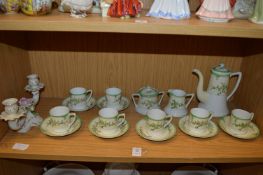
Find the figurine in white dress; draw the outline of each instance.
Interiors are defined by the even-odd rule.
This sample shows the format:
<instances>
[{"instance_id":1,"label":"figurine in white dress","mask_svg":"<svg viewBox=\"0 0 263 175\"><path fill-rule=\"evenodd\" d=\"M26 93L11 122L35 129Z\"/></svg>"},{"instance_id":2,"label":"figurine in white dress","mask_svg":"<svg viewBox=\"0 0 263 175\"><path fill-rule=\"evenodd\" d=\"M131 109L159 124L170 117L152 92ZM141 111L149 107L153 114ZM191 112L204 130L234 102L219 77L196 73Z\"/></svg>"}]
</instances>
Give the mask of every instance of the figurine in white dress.
<instances>
[{"instance_id":1,"label":"figurine in white dress","mask_svg":"<svg viewBox=\"0 0 263 175\"><path fill-rule=\"evenodd\" d=\"M150 10L147 14L147 16L150 16L158 18L170 19L174 19L176 20L188 18L190 17L190 13L188 1L186 0L155 0Z\"/></svg>"},{"instance_id":2,"label":"figurine in white dress","mask_svg":"<svg viewBox=\"0 0 263 175\"><path fill-rule=\"evenodd\" d=\"M200 19L211 22L227 22L232 19L234 18L231 8L229 0L204 0L201 6L196 14Z\"/></svg>"}]
</instances>

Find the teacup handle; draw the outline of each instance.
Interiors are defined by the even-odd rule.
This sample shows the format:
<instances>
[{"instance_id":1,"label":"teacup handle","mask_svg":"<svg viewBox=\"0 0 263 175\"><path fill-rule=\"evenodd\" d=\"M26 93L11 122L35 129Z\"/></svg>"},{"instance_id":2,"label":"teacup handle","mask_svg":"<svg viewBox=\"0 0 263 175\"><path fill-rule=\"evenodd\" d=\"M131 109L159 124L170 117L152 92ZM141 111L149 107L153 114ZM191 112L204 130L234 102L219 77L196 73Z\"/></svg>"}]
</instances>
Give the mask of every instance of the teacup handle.
<instances>
[{"instance_id":1,"label":"teacup handle","mask_svg":"<svg viewBox=\"0 0 263 175\"><path fill-rule=\"evenodd\" d=\"M91 98L93 93L92 90L88 90L87 89L86 94L90 94L87 100L87 102L89 102Z\"/></svg>"},{"instance_id":2,"label":"teacup handle","mask_svg":"<svg viewBox=\"0 0 263 175\"><path fill-rule=\"evenodd\" d=\"M161 93L160 91L158 95L161 95L160 99L158 103L160 105L164 96L165 92L163 90Z\"/></svg>"},{"instance_id":3,"label":"teacup handle","mask_svg":"<svg viewBox=\"0 0 263 175\"><path fill-rule=\"evenodd\" d=\"M209 121L214 117L214 116L215 115L211 114L208 120Z\"/></svg>"},{"instance_id":4,"label":"teacup handle","mask_svg":"<svg viewBox=\"0 0 263 175\"><path fill-rule=\"evenodd\" d=\"M172 122L173 118L172 116L168 116L164 119L166 120L170 120L166 123L165 122L164 128L165 128Z\"/></svg>"},{"instance_id":5,"label":"teacup handle","mask_svg":"<svg viewBox=\"0 0 263 175\"><path fill-rule=\"evenodd\" d=\"M135 94L132 94L132 99L135 106L137 109L137 105L138 105L136 102L135 97L139 97L139 101L141 97L141 95L137 93L133 93Z\"/></svg>"},{"instance_id":6,"label":"teacup handle","mask_svg":"<svg viewBox=\"0 0 263 175\"><path fill-rule=\"evenodd\" d=\"M117 121L118 120L121 118L122 118L121 123L120 121L117 125L118 127L124 123L125 121L125 114L123 112L121 115L120 113L117 117Z\"/></svg>"},{"instance_id":7,"label":"teacup handle","mask_svg":"<svg viewBox=\"0 0 263 175\"><path fill-rule=\"evenodd\" d=\"M254 117L254 113L250 113L251 115L250 121L251 119L252 121Z\"/></svg>"},{"instance_id":8,"label":"teacup handle","mask_svg":"<svg viewBox=\"0 0 263 175\"><path fill-rule=\"evenodd\" d=\"M77 119L76 113L69 113L68 117L67 118L67 119L74 118L71 122L68 129L70 129L76 121Z\"/></svg>"},{"instance_id":9,"label":"teacup handle","mask_svg":"<svg viewBox=\"0 0 263 175\"><path fill-rule=\"evenodd\" d=\"M187 109L189 105L193 99L193 97L196 95L193 93L191 94L187 94L186 97L190 97L190 98L187 103L186 106Z\"/></svg>"}]
</instances>

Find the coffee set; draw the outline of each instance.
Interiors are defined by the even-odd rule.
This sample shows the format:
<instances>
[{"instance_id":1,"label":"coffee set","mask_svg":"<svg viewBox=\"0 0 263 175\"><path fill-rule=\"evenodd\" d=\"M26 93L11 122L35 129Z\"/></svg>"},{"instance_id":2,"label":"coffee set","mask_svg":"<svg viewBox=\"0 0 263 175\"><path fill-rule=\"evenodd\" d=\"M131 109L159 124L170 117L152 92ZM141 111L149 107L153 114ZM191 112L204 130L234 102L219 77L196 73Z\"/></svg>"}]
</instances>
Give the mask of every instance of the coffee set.
<instances>
[{"instance_id":1,"label":"coffee set","mask_svg":"<svg viewBox=\"0 0 263 175\"><path fill-rule=\"evenodd\" d=\"M146 139L154 141L163 141L172 138L176 133L176 128L172 122L173 118L179 117L179 127L182 132L193 137L208 138L217 135L219 130L217 126L211 119L214 117L221 117L219 120L219 125L222 130L232 136L242 139L252 139L258 137L260 132L258 128L252 121L254 114L241 109L234 109L229 115L228 101L236 91L240 83L242 76L241 72L232 72L227 69L224 64L220 64L212 69L207 91L203 90L204 78L200 70L193 68L193 73L197 74L199 79L197 87L197 97L200 102L197 108L192 108L188 114L188 107L195 95L192 93L187 93L183 90L179 89L170 89L166 92L169 97L168 104L161 111L161 103L165 93L149 86L145 86L130 96L135 106L135 111L144 116L136 125L136 130L139 136ZM65 136L75 132L82 126L81 118L75 112L87 111L96 105L100 110L97 117L92 120L89 124L89 131L96 136L103 138L113 138L120 137L128 131L129 125L124 113L119 114L119 112L127 108L130 103L127 97L122 96L122 90L116 87L110 87L105 90L105 96L100 97L97 102L93 96L93 91L82 87L75 87L69 90L69 97L64 99L61 106L57 106L51 109L47 118L42 122L43 119L34 111L35 107L39 100L39 92L45 85L39 82L38 75L32 74L28 76L28 85L24 88L33 94L33 98L20 98L19 103L17 98L11 98L3 100L4 110L0 115L0 119L8 122L10 129L15 130L21 133L26 133L32 127L41 125L40 128L43 133L49 136ZM237 77L237 81L230 93L227 92L229 82L231 77Z\"/></svg>"}]
</instances>

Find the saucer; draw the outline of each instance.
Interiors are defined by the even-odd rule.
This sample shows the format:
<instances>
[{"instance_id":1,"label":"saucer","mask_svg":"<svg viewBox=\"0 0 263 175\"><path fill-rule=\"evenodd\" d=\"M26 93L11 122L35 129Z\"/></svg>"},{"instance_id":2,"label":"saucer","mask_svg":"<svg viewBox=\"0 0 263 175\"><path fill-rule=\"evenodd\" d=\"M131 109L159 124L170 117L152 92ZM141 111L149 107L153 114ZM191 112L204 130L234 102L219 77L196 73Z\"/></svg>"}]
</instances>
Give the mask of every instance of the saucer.
<instances>
[{"instance_id":1,"label":"saucer","mask_svg":"<svg viewBox=\"0 0 263 175\"><path fill-rule=\"evenodd\" d=\"M129 125L127 121L124 122L120 127L116 127L116 130L103 130L99 123L99 117L97 117L90 122L88 127L89 127L90 132L96 136L102 138L114 138L119 137L126 133L128 131L129 127Z\"/></svg>"},{"instance_id":2,"label":"saucer","mask_svg":"<svg viewBox=\"0 0 263 175\"><path fill-rule=\"evenodd\" d=\"M137 122L136 126L136 130L139 136L140 136L148 140L155 141L164 141L169 139L175 136L176 132L176 129L174 125L173 124L169 124L167 128L167 131L165 128L165 132L161 134L151 135L151 132L154 133L148 129L147 128L146 120L145 119L141 119L141 120ZM157 136L158 135L160 136Z\"/></svg>"},{"instance_id":3,"label":"saucer","mask_svg":"<svg viewBox=\"0 0 263 175\"><path fill-rule=\"evenodd\" d=\"M70 110L71 111L77 112L86 111L94 107L96 103L96 101L94 97L91 97L89 101L87 101L87 106L84 107L86 108L75 108L70 105L70 97L69 97L65 99L64 99L62 103L63 106L67 106Z\"/></svg>"},{"instance_id":4,"label":"saucer","mask_svg":"<svg viewBox=\"0 0 263 175\"><path fill-rule=\"evenodd\" d=\"M129 102L128 98L127 98L123 96L122 96L120 104L120 106L118 106L116 110L121 111L125 109L129 106L130 102ZM97 100L97 105L99 108L103 108L107 107L107 103L106 98L105 96L102 97Z\"/></svg>"},{"instance_id":5,"label":"saucer","mask_svg":"<svg viewBox=\"0 0 263 175\"><path fill-rule=\"evenodd\" d=\"M208 129L207 132L199 133L201 132L194 132L194 131L190 129L185 126L186 120L188 116L184 117L179 120L179 127L184 133L193 137L204 138L209 138L214 136L218 134L218 128L216 124L212 121L209 121L208 125Z\"/></svg>"},{"instance_id":6,"label":"saucer","mask_svg":"<svg viewBox=\"0 0 263 175\"><path fill-rule=\"evenodd\" d=\"M64 136L69 135L75 132L81 127L81 123L82 123L80 118L81 117L77 116L77 120L74 123L71 128L70 128L65 132L62 133L58 132L52 131L52 129L48 128L49 123L51 119L51 117L47 117L42 123L40 127L41 132L46 135L51 136Z\"/></svg>"},{"instance_id":7,"label":"saucer","mask_svg":"<svg viewBox=\"0 0 263 175\"><path fill-rule=\"evenodd\" d=\"M220 118L219 124L220 128L228 134L234 137L242 139L253 139L258 137L260 133L260 131L258 127L253 122L249 122L251 123L249 124L247 132L243 133L245 132L240 133L234 132L233 131L229 126L230 120L230 116L227 116L225 117L221 119Z\"/></svg>"}]
</instances>

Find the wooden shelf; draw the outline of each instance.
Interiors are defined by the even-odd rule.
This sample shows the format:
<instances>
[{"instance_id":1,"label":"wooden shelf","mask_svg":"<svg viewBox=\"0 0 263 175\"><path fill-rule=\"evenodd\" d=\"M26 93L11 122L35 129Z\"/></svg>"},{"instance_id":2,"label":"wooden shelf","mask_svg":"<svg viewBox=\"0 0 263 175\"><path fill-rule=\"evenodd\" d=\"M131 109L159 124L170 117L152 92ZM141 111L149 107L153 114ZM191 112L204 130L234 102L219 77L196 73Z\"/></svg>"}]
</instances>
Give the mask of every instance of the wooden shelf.
<instances>
[{"instance_id":1,"label":"wooden shelf","mask_svg":"<svg viewBox=\"0 0 263 175\"><path fill-rule=\"evenodd\" d=\"M229 23L210 23L199 20L195 15L192 15L191 19L178 21L158 19L141 15L144 17L127 19L123 20L118 18L103 18L95 14L90 14L87 18L81 19L76 19L71 17L66 13L61 13L54 9L51 14L44 16L33 17L20 14L4 15L0 15L0 30L19 31L62 31L85 32L103 32L132 33L155 34L164 34L187 35L210 36L236 37L247 38L263 38L263 26L261 25L254 24L246 20L234 20Z\"/></svg>"},{"instance_id":2,"label":"wooden shelf","mask_svg":"<svg viewBox=\"0 0 263 175\"><path fill-rule=\"evenodd\" d=\"M93 136L88 130L88 124L90 120L97 116L98 110L96 107L89 111L79 113L83 121L81 129L72 135L64 137L49 137L41 133L38 128L33 128L28 134L19 134L10 130L6 134L0 142L0 158L7 158L45 160L90 161L95 162L144 162L167 163L190 162L194 163L201 162L225 163L242 162L263 162L263 137L261 136L254 140L241 140L231 137L220 130L219 134L215 137L210 139L201 139L189 137L181 132L178 127L178 121L174 121L177 128L177 133L175 137L168 141L162 142L156 142L148 141L138 136L135 129L135 123L143 117L134 112L134 107L131 105L128 109L124 111L131 126L128 132L120 138L112 139L103 139ZM38 106L38 110L42 116L47 116L49 109L61 103L61 99L57 99L43 98ZM131 151L133 147L142 147L143 153L141 157L131 157ZM12 147L16 143L22 143L30 145L28 149L24 151L13 150Z\"/></svg>"}]
</instances>

